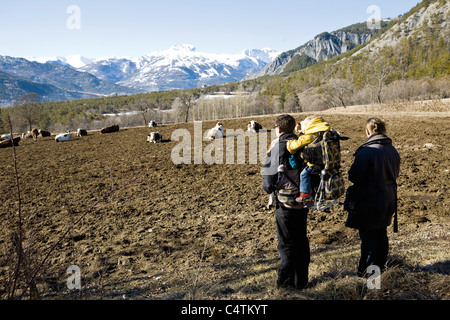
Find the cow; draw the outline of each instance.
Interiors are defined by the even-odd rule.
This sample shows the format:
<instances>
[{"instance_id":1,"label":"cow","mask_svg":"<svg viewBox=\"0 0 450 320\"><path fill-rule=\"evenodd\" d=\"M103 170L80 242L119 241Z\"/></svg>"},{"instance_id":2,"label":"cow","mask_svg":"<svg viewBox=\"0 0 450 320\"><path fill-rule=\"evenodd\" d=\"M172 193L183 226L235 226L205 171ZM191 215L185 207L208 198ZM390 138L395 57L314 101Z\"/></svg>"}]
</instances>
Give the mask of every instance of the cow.
<instances>
[{"instance_id":1,"label":"cow","mask_svg":"<svg viewBox=\"0 0 450 320\"><path fill-rule=\"evenodd\" d=\"M77 137L86 136L87 136L87 130L79 128L77 131Z\"/></svg>"},{"instance_id":2,"label":"cow","mask_svg":"<svg viewBox=\"0 0 450 320\"><path fill-rule=\"evenodd\" d=\"M247 131L250 132L258 132L262 129L262 125L256 121L253 121L253 120L248 124L248 128Z\"/></svg>"},{"instance_id":3,"label":"cow","mask_svg":"<svg viewBox=\"0 0 450 320\"><path fill-rule=\"evenodd\" d=\"M108 133L118 132L119 130L119 125L115 125L117 124L113 125L112 125L101 129L101 133L103 134Z\"/></svg>"},{"instance_id":4,"label":"cow","mask_svg":"<svg viewBox=\"0 0 450 320\"><path fill-rule=\"evenodd\" d=\"M224 134L223 128L223 124L220 122L218 122L215 127L209 130L206 137L207 140L212 140L220 138L223 138Z\"/></svg>"},{"instance_id":5,"label":"cow","mask_svg":"<svg viewBox=\"0 0 450 320\"><path fill-rule=\"evenodd\" d=\"M31 134L34 140L37 140L37 138L39 134L39 130L35 128L33 128L31 132Z\"/></svg>"},{"instance_id":6,"label":"cow","mask_svg":"<svg viewBox=\"0 0 450 320\"><path fill-rule=\"evenodd\" d=\"M0 141L5 140L9 140L11 139L11 135L9 134L5 134L0 136Z\"/></svg>"},{"instance_id":7,"label":"cow","mask_svg":"<svg viewBox=\"0 0 450 320\"><path fill-rule=\"evenodd\" d=\"M157 127L157 123L154 121L150 121L148 126L152 128L155 127Z\"/></svg>"},{"instance_id":8,"label":"cow","mask_svg":"<svg viewBox=\"0 0 450 320\"><path fill-rule=\"evenodd\" d=\"M43 137L47 137L51 136L51 132L44 130L39 130L39 134Z\"/></svg>"},{"instance_id":9,"label":"cow","mask_svg":"<svg viewBox=\"0 0 450 320\"><path fill-rule=\"evenodd\" d=\"M71 134L69 131L68 133L60 134L55 137L55 141L58 142L62 142L71 141L72 139Z\"/></svg>"},{"instance_id":10,"label":"cow","mask_svg":"<svg viewBox=\"0 0 450 320\"><path fill-rule=\"evenodd\" d=\"M22 138L27 139L32 139L33 137L33 136L30 131L27 131L27 133L23 133L22 136Z\"/></svg>"},{"instance_id":11,"label":"cow","mask_svg":"<svg viewBox=\"0 0 450 320\"><path fill-rule=\"evenodd\" d=\"M13 145L11 142L11 137L9 137L9 139L4 140L0 140L0 148L5 148L14 146L18 146L18 144L21 139L21 137L17 137L12 139Z\"/></svg>"},{"instance_id":12,"label":"cow","mask_svg":"<svg viewBox=\"0 0 450 320\"><path fill-rule=\"evenodd\" d=\"M301 123L297 123L297 125L296 125L294 133L296 133L298 135L304 134L302 132L302 125Z\"/></svg>"},{"instance_id":13,"label":"cow","mask_svg":"<svg viewBox=\"0 0 450 320\"><path fill-rule=\"evenodd\" d=\"M147 138L147 142L160 143L162 140L162 135L158 132L153 132L149 134Z\"/></svg>"}]
</instances>

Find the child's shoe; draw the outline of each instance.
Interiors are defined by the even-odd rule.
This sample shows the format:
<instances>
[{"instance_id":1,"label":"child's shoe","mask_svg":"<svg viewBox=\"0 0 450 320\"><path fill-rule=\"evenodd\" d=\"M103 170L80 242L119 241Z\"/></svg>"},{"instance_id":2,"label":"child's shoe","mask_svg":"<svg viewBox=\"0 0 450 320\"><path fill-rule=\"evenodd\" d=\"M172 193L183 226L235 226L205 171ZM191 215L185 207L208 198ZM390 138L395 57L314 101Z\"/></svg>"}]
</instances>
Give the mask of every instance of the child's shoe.
<instances>
[{"instance_id":1,"label":"child's shoe","mask_svg":"<svg viewBox=\"0 0 450 320\"><path fill-rule=\"evenodd\" d=\"M296 201L299 202L303 202L308 200L311 199L312 195L312 193L301 193L299 197L296 198Z\"/></svg>"}]
</instances>

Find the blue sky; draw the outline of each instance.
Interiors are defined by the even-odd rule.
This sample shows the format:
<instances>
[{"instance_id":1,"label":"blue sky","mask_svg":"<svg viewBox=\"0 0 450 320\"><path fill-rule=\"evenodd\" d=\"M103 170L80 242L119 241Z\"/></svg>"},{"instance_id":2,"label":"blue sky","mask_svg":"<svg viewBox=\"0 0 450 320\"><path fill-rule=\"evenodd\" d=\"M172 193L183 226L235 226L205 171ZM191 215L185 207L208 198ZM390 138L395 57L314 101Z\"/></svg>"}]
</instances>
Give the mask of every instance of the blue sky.
<instances>
[{"instance_id":1,"label":"blue sky","mask_svg":"<svg viewBox=\"0 0 450 320\"><path fill-rule=\"evenodd\" d=\"M355 23L366 21L374 12L366 12L370 5L378 6L382 18L394 17L405 13L421 1L417 0L308 0L162 0L157 1L129 0L24 0L12 1L0 0L0 55L19 56L63 56L79 54L91 58L109 56L125 56L136 57L156 51L162 51L173 45L180 44L194 44L199 52L235 54L245 49L271 48L280 51L284 51L296 48L324 31L330 32ZM67 9L74 4L79 10L79 16L73 11Z\"/></svg>"}]
</instances>

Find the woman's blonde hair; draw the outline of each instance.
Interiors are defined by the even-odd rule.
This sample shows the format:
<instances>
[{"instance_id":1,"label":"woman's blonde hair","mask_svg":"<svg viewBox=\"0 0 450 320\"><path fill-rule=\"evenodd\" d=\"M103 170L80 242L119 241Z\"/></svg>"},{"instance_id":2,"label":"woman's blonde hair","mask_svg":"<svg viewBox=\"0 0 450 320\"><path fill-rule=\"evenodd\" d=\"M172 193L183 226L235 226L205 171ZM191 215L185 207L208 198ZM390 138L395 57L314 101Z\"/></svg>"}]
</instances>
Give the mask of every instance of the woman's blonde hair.
<instances>
[{"instance_id":1,"label":"woman's blonde hair","mask_svg":"<svg viewBox=\"0 0 450 320\"><path fill-rule=\"evenodd\" d=\"M375 117L372 117L368 119L366 123L366 128L373 134L386 134L386 126L384 122L380 119Z\"/></svg>"}]
</instances>

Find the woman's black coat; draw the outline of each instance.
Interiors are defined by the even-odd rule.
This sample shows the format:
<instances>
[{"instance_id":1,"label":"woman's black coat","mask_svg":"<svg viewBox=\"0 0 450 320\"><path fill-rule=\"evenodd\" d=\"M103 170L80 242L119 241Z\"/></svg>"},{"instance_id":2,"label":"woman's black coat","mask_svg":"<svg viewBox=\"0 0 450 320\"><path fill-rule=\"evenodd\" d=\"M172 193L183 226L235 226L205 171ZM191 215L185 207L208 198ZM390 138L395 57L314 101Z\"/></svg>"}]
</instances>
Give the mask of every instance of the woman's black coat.
<instances>
[{"instance_id":1,"label":"woman's black coat","mask_svg":"<svg viewBox=\"0 0 450 320\"><path fill-rule=\"evenodd\" d=\"M391 224L392 217L397 207L397 190L396 179L398 178L400 169L400 157L396 149L393 147L391 139L385 135L371 135L366 143L359 147L355 154L355 159L348 173L349 179L354 185L350 187L354 192L352 197L354 201L354 207L346 223L347 227L359 229L374 229L385 228Z\"/></svg>"}]
</instances>

